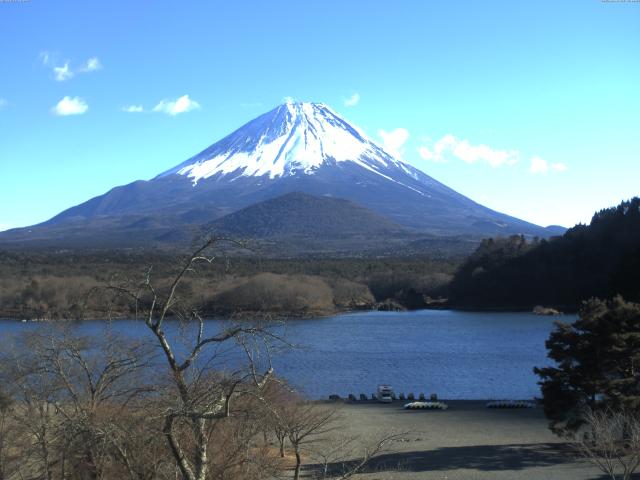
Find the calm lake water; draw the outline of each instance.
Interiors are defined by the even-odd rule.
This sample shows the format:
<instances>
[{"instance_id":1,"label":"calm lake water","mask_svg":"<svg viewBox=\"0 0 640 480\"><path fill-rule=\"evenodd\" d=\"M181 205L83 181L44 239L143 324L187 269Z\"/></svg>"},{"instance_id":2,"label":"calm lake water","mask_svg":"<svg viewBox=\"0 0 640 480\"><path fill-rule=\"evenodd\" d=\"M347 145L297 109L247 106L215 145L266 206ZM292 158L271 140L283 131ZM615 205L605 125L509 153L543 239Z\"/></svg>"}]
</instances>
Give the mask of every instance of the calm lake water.
<instances>
[{"instance_id":1,"label":"calm lake water","mask_svg":"<svg viewBox=\"0 0 640 480\"><path fill-rule=\"evenodd\" d=\"M355 313L320 319L292 320L278 330L297 348L274 353L273 362L277 374L287 379L312 398L325 398L330 394L364 393L370 395L381 382L391 384L397 392L434 393L445 399L525 399L540 395L532 367L549 365L544 344L557 317L547 317L524 313L487 313L429 310L409 312L375 312ZM120 320L112 323L111 330L130 337L152 340L142 321ZM85 321L71 324L74 329L85 335L107 335L105 321ZM43 324L2 320L0 326L3 336L11 332L48 328ZM219 351L218 364L228 366L237 361L237 354ZM210 320L207 329L219 330L225 322ZM574 322L575 316L558 317L565 322ZM172 327L176 336L179 327L175 323Z\"/></svg>"}]
</instances>

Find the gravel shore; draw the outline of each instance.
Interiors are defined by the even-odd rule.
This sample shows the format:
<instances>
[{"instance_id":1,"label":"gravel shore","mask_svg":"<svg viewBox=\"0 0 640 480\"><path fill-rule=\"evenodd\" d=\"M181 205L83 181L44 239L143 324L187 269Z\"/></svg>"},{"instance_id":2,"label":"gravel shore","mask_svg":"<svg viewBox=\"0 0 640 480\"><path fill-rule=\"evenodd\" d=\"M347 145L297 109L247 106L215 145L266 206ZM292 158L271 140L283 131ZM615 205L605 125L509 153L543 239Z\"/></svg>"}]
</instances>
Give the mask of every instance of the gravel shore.
<instances>
[{"instance_id":1,"label":"gravel shore","mask_svg":"<svg viewBox=\"0 0 640 480\"><path fill-rule=\"evenodd\" d=\"M366 472L353 477L359 479L440 480L475 479L479 480L526 479L583 480L604 478L600 472L585 461L577 459L567 444L548 430L546 420L541 409L487 409L485 401L444 401L450 407L445 411L401 409L404 402L385 404L369 401L339 404L338 409L344 427L336 437L343 435L372 440L386 434L403 433L368 468Z\"/></svg>"}]
</instances>

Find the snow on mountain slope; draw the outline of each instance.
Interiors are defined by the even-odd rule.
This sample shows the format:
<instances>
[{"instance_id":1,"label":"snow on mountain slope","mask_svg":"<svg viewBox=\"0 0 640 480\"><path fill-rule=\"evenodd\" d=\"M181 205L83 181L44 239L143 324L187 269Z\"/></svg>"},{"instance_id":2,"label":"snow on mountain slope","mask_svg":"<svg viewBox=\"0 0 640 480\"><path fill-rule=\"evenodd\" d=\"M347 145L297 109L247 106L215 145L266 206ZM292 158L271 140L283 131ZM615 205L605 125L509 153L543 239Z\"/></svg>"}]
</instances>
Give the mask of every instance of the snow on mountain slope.
<instances>
[{"instance_id":1,"label":"snow on mountain slope","mask_svg":"<svg viewBox=\"0 0 640 480\"><path fill-rule=\"evenodd\" d=\"M296 192L316 197L348 200L406 229L407 234L486 236L517 234L548 236L553 233L538 226L486 208L443 184L407 163L394 157L324 104L288 102L252 120L191 158L147 181L141 180L113 188L104 194L68 209L40 225L0 236L20 241L37 238L43 241L80 241L80 232L93 235L91 242L107 234L113 239L128 238L135 226L140 239L149 239L152 231L168 230L184 232L193 226L206 224L250 206ZM309 209L307 221L329 226L328 216ZM284 209L260 210L266 216L284 213ZM245 214L231 217L234 222L244 220L256 223ZM338 205L330 202L315 202L315 205ZM262 222L270 226L271 219L266 217Z\"/></svg>"},{"instance_id":2,"label":"snow on mountain slope","mask_svg":"<svg viewBox=\"0 0 640 480\"><path fill-rule=\"evenodd\" d=\"M390 155L372 141L362 132L348 123L326 105L319 103L300 103L288 102L259 117L199 154L158 177L176 174L190 178L194 184L218 174L234 177L267 175L270 179L302 173L313 174L319 167L335 162L351 162L389 180L399 183L384 172L394 167L402 170L414 178L418 177L414 167Z\"/></svg>"}]
</instances>

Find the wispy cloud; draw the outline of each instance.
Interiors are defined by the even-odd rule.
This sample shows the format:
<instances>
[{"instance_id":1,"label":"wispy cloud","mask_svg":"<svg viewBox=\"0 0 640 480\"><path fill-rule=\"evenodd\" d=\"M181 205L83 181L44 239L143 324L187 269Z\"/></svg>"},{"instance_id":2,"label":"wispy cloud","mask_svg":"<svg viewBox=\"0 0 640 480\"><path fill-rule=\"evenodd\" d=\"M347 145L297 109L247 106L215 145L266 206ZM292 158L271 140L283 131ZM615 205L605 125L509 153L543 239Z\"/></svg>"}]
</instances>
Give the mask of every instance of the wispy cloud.
<instances>
[{"instance_id":1,"label":"wispy cloud","mask_svg":"<svg viewBox=\"0 0 640 480\"><path fill-rule=\"evenodd\" d=\"M43 51L39 53L38 57L44 66L49 66L53 62L54 54L51 52L47 51Z\"/></svg>"},{"instance_id":2,"label":"wispy cloud","mask_svg":"<svg viewBox=\"0 0 640 480\"><path fill-rule=\"evenodd\" d=\"M122 111L130 113L139 113L144 111L144 109L142 105L129 105L122 107Z\"/></svg>"},{"instance_id":3,"label":"wispy cloud","mask_svg":"<svg viewBox=\"0 0 640 480\"><path fill-rule=\"evenodd\" d=\"M53 67L54 78L58 81L62 82L72 78L75 74L70 70L68 61L63 66L59 67Z\"/></svg>"},{"instance_id":4,"label":"wispy cloud","mask_svg":"<svg viewBox=\"0 0 640 480\"><path fill-rule=\"evenodd\" d=\"M161 112L173 116L201 108L200 104L196 101L189 98L189 95L184 95L174 100L161 100L153 109L154 112Z\"/></svg>"},{"instance_id":5,"label":"wispy cloud","mask_svg":"<svg viewBox=\"0 0 640 480\"><path fill-rule=\"evenodd\" d=\"M6 99L2 98L0 98L0 110L4 108L4 107L8 105L8 101Z\"/></svg>"},{"instance_id":6,"label":"wispy cloud","mask_svg":"<svg viewBox=\"0 0 640 480\"><path fill-rule=\"evenodd\" d=\"M76 68L71 68L69 59L61 63L57 52L44 51L39 53L39 58L43 66L51 68L54 76L55 80L60 82L68 80L72 78L77 74L81 74L93 72L102 69L103 67L98 57L92 57L87 60Z\"/></svg>"},{"instance_id":7,"label":"wispy cloud","mask_svg":"<svg viewBox=\"0 0 640 480\"><path fill-rule=\"evenodd\" d=\"M98 57L90 57L78 70L78 72L86 73L101 70L103 67Z\"/></svg>"},{"instance_id":8,"label":"wispy cloud","mask_svg":"<svg viewBox=\"0 0 640 480\"><path fill-rule=\"evenodd\" d=\"M451 156L470 164L479 163L484 163L489 165L494 168L504 165L512 166L518 162L520 154L517 150L507 150L495 149L484 144L474 145L465 139L460 139L451 134L447 134L437 141L427 145L423 145L418 148L418 153L424 160L436 162L446 162Z\"/></svg>"},{"instance_id":9,"label":"wispy cloud","mask_svg":"<svg viewBox=\"0 0 640 480\"><path fill-rule=\"evenodd\" d=\"M546 174L551 171L552 172L563 172L568 170L568 167L563 163L551 163L544 159L537 156L531 157L529 171L533 174Z\"/></svg>"},{"instance_id":10,"label":"wispy cloud","mask_svg":"<svg viewBox=\"0 0 640 480\"><path fill-rule=\"evenodd\" d=\"M344 106L348 107L352 107L357 105L360 101L360 97L359 93L356 92L348 98L344 99Z\"/></svg>"},{"instance_id":11,"label":"wispy cloud","mask_svg":"<svg viewBox=\"0 0 640 480\"><path fill-rule=\"evenodd\" d=\"M78 97L72 97L66 96L61 100L60 100L56 106L52 108L52 112L54 115L61 116L80 115L86 113L89 108L88 104L82 99Z\"/></svg>"},{"instance_id":12,"label":"wispy cloud","mask_svg":"<svg viewBox=\"0 0 640 480\"><path fill-rule=\"evenodd\" d=\"M407 129L403 128L397 128L389 132L382 129L378 131L378 135L382 138L384 150L393 156L401 159L404 152L403 147L409 137L409 133Z\"/></svg>"},{"instance_id":13,"label":"wispy cloud","mask_svg":"<svg viewBox=\"0 0 640 480\"><path fill-rule=\"evenodd\" d=\"M568 170L568 168L566 164L559 162L557 163L552 163L551 166L551 170L557 172L564 172Z\"/></svg>"}]
</instances>

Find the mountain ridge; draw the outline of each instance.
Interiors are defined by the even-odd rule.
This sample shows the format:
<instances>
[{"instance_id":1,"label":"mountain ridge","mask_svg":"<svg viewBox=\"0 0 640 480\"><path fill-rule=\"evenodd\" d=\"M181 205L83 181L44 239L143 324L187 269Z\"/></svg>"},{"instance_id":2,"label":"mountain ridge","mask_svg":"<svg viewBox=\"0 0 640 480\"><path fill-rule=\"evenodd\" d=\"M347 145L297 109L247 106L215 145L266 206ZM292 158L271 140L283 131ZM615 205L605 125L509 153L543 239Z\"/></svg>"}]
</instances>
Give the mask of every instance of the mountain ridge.
<instances>
[{"instance_id":1,"label":"mountain ridge","mask_svg":"<svg viewBox=\"0 0 640 480\"><path fill-rule=\"evenodd\" d=\"M203 225L257 203L294 192L302 192L312 196L344 199L384 217L410 232L445 236L466 235L480 238L488 236L517 234L546 237L559 233L489 209L460 194L404 161L395 158L324 104L289 102L259 116L190 158L146 181L140 180L116 187L103 194L66 210L39 225L0 234L0 240L46 236L48 231L54 231L62 242L66 228L71 236L79 228L109 228L116 238L116 231L145 217L154 217L151 223L167 229Z\"/></svg>"}]
</instances>

